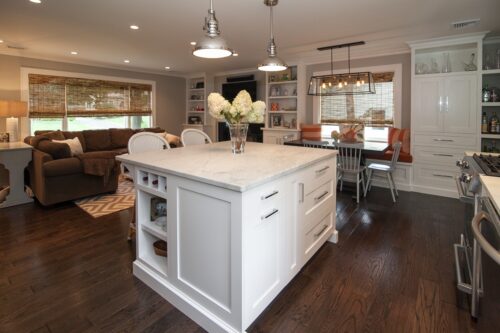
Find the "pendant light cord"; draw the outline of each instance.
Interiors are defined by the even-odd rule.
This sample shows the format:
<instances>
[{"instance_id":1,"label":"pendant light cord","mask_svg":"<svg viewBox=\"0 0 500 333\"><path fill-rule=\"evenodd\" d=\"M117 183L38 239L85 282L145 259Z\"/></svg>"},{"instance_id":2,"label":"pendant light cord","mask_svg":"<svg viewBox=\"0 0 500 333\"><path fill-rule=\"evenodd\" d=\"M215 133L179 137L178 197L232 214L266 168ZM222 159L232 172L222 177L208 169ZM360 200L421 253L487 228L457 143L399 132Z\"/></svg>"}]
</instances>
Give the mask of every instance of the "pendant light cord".
<instances>
[{"instance_id":1,"label":"pendant light cord","mask_svg":"<svg viewBox=\"0 0 500 333\"><path fill-rule=\"evenodd\" d=\"M348 72L350 75L350 46L348 46Z\"/></svg>"},{"instance_id":2,"label":"pendant light cord","mask_svg":"<svg viewBox=\"0 0 500 333\"><path fill-rule=\"evenodd\" d=\"M331 62L331 74L333 77L333 48L330 49L331 53L331 58L330 56L331 60L330 58Z\"/></svg>"},{"instance_id":3,"label":"pendant light cord","mask_svg":"<svg viewBox=\"0 0 500 333\"><path fill-rule=\"evenodd\" d=\"M270 6L270 32L271 38L274 42L273 24L273 6Z\"/></svg>"}]
</instances>

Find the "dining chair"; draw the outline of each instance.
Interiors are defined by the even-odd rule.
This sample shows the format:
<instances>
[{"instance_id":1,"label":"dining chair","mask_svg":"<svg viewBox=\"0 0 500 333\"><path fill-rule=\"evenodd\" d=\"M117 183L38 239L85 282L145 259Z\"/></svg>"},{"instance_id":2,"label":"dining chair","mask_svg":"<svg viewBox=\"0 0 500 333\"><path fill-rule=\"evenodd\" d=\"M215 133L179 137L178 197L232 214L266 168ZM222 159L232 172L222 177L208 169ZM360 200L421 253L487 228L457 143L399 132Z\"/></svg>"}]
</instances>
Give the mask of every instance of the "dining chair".
<instances>
[{"instance_id":1,"label":"dining chair","mask_svg":"<svg viewBox=\"0 0 500 333\"><path fill-rule=\"evenodd\" d=\"M350 174L356 177L355 183L356 185L356 200L358 204L359 202L360 190L359 186L362 185L363 195L366 189L365 185L364 176L365 166L361 165L362 152L362 148L357 144L338 144L338 166L340 185L340 191L344 190L343 189L343 184L344 178L346 174Z\"/></svg>"},{"instance_id":2,"label":"dining chair","mask_svg":"<svg viewBox=\"0 0 500 333\"><path fill-rule=\"evenodd\" d=\"M304 147L315 148L327 148L328 142L329 141L320 141L306 140L302 140L303 145Z\"/></svg>"},{"instance_id":3,"label":"dining chair","mask_svg":"<svg viewBox=\"0 0 500 333\"><path fill-rule=\"evenodd\" d=\"M399 156L401 148L402 143L398 141L393 146L393 155L391 161L389 165L385 164L377 163L370 163L367 168L368 172L368 178L365 190L365 197L367 193L371 189L373 177L376 172L382 173L386 176L392 196L393 202L397 202L396 201L395 193L398 197L398 193L396 185L394 181L393 175Z\"/></svg>"},{"instance_id":4,"label":"dining chair","mask_svg":"<svg viewBox=\"0 0 500 333\"><path fill-rule=\"evenodd\" d=\"M148 132L143 132L135 134L129 139L128 146L128 151L129 155L153 151L159 151L171 148L167 140L163 137L157 134ZM135 233L136 229L135 213L137 198L134 204L134 210L130 224L129 222L128 240L132 239ZM133 169L128 166L132 181L136 182L135 177L135 173Z\"/></svg>"},{"instance_id":5,"label":"dining chair","mask_svg":"<svg viewBox=\"0 0 500 333\"><path fill-rule=\"evenodd\" d=\"M200 130L196 129L185 129L181 134L181 140L184 146L199 145L208 143L212 143L212 142L209 136L204 132Z\"/></svg>"}]
</instances>

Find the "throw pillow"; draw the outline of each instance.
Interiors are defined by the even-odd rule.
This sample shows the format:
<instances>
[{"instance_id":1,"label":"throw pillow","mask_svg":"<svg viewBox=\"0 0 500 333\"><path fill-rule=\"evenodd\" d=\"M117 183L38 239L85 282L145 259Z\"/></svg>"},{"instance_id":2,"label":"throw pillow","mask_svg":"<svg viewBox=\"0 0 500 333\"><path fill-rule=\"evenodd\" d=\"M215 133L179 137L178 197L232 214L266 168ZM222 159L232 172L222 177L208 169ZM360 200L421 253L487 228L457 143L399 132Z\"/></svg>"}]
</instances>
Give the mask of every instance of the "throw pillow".
<instances>
[{"instance_id":1,"label":"throw pillow","mask_svg":"<svg viewBox=\"0 0 500 333\"><path fill-rule=\"evenodd\" d=\"M349 142L363 142L364 140L364 124L341 124L340 127L340 141Z\"/></svg>"},{"instance_id":2,"label":"throw pillow","mask_svg":"<svg viewBox=\"0 0 500 333\"><path fill-rule=\"evenodd\" d=\"M408 129L390 128L389 131L388 138L388 142L390 145L392 149L394 144L399 141L402 143L401 150L402 153L410 154L410 130Z\"/></svg>"},{"instance_id":3,"label":"throw pillow","mask_svg":"<svg viewBox=\"0 0 500 333\"><path fill-rule=\"evenodd\" d=\"M156 134L163 138L168 142L171 147L179 147L183 146L181 144L180 137L167 133L168 132L165 132L161 133L154 133Z\"/></svg>"},{"instance_id":4,"label":"throw pillow","mask_svg":"<svg viewBox=\"0 0 500 333\"><path fill-rule=\"evenodd\" d=\"M79 137L76 137L72 139L60 140L51 140L54 142L59 143L63 143L67 144L70 148L72 156L77 156L75 155L83 154L83 149L79 139L77 138Z\"/></svg>"}]
</instances>

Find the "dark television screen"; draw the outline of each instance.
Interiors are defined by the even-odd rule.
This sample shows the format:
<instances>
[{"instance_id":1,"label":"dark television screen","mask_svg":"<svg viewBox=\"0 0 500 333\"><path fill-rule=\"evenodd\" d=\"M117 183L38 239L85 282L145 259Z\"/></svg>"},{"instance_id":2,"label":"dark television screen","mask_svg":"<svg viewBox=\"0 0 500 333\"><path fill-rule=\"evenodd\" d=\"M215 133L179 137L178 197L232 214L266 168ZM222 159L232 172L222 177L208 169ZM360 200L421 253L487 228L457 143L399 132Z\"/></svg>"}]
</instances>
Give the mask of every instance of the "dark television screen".
<instances>
[{"instance_id":1,"label":"dark television screen","mask_svg":"<svg viewBox=\"0 0 500 333\"><path fill-rule=\"evenodd\" d=\"M257 100L257 81L243 81L239 82L224 83L222 86L222 94L224 98L231 103L238 93L242 90L246 90L250 95L253 101Z\"/></svg>"}]
</instances>

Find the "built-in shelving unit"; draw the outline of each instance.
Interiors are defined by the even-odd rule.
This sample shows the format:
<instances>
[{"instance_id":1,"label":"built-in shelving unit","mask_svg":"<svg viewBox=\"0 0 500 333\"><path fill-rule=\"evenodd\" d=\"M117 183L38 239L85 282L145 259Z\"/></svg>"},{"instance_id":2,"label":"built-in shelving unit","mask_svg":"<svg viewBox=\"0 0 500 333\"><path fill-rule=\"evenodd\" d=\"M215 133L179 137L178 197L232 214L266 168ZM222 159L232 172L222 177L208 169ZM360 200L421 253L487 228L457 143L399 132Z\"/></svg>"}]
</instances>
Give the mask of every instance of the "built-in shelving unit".
<instances>
[{"instance_id":1,"label":"built-in shelving unit","mask_svg":"<svg viewBox=\"0 0 500 333\"><path fill-rule=\"evenodd\" d=\"M137 258L160 275L167 276L168 256L167 257L156 254L153 244L158 241L163 241L168 243L167 222L167 217L162 214L163 210L166 214L167 184L167 177L154 172L143 170L137 170L136 174L137 204L136 220L137 226Z\"/></svg>"},{"instance_id":2,"label":"built-in shelving unit","mask_svg":"<svg viewBox=\"0 0 500 333\"><path fill-rule=\"evenodd\" d=\"M497 61L497 51L500 55L500 38L496 37L497 38L486 38L483 42L481 81L481 120L484 113L488 122L488 133L481 133L481 150L487 152L500 152L500 133L492 132L490 125L491 118L495 116L500 119L500 61ZM496 91L497 99L488 101L483 100L483 93L486 88L491 91L493 89Z\"/></svg>"},{"instance_id":3,"label":"built-in shelving unit","mask_svg":"<svg viewBox=\"0 0 500 333\"><path fill-rule=\"evenodd\" d=\"M185 124L188 127L199 127L201 130L206 123L206 114L205 110L207 109L206 100L206 82L205 77L194 77L186 80L186 120Z\"/></svg>"},{"instance_id":4,"label":"built-in shelving unit","mask_svg":"<svg viewBox=\"0 0 500 333\"><path fill-rule=\"evenodd\" d=\"M306 97L300 95L302 80L301 66L290 66L287 70L279 72L271 72L266 74L266 99L267 109L265 117L264 139L264 143L270 143L281 144L287 141L300 138L300 123L303 119L303 99Z\"/></svg>"}]
</instances>

